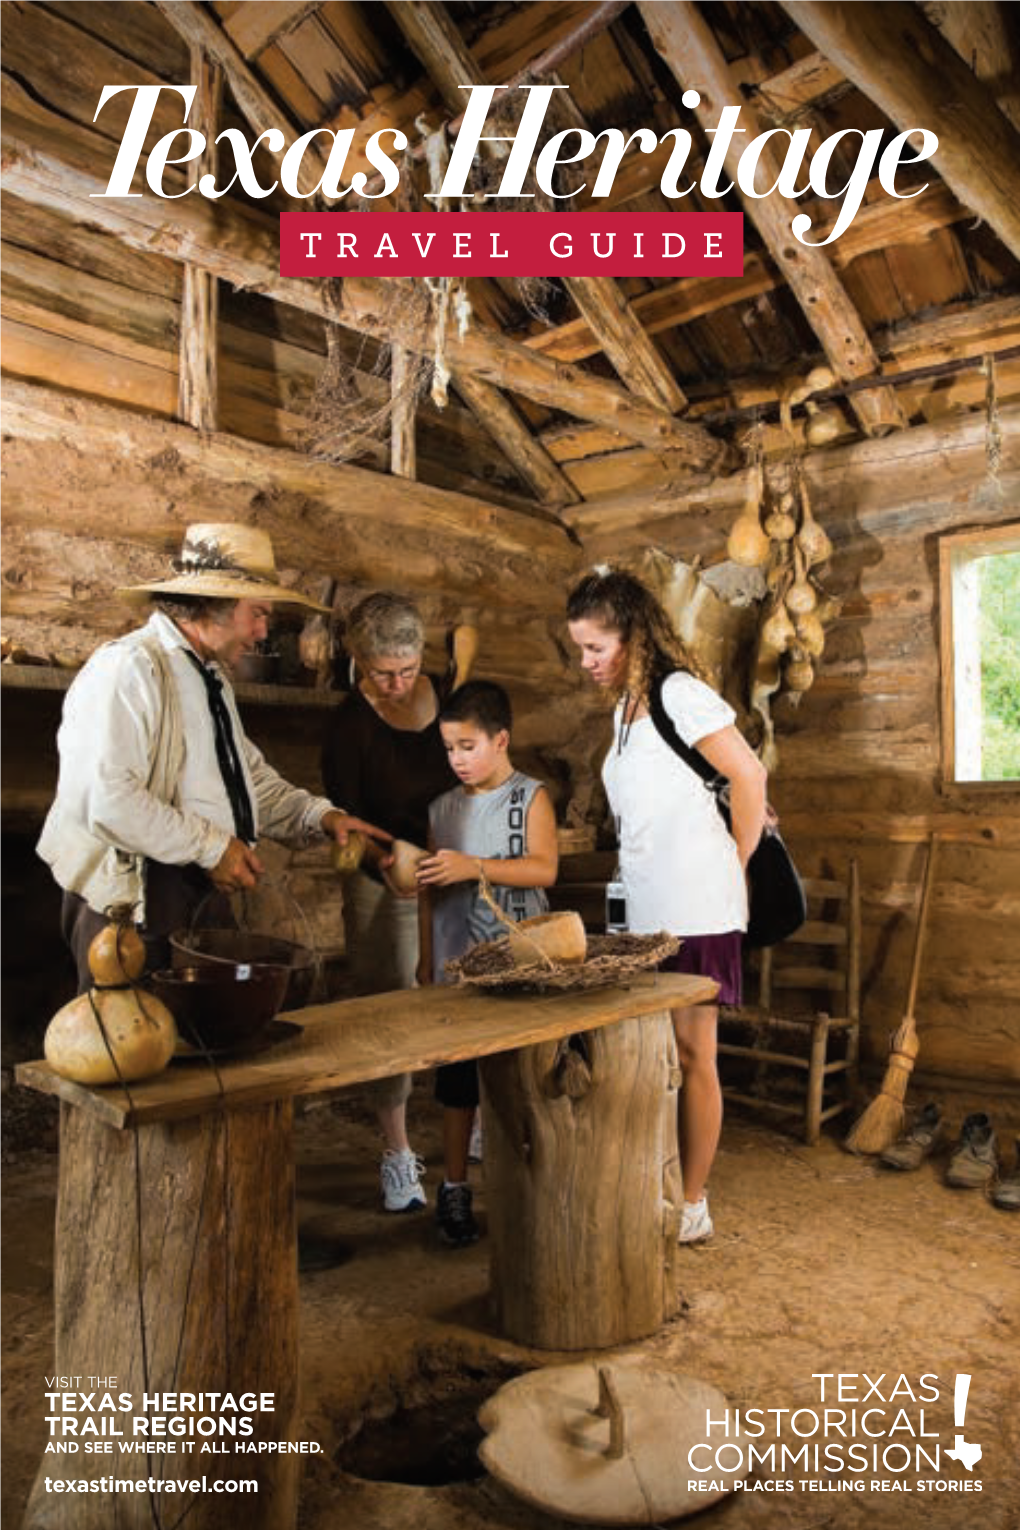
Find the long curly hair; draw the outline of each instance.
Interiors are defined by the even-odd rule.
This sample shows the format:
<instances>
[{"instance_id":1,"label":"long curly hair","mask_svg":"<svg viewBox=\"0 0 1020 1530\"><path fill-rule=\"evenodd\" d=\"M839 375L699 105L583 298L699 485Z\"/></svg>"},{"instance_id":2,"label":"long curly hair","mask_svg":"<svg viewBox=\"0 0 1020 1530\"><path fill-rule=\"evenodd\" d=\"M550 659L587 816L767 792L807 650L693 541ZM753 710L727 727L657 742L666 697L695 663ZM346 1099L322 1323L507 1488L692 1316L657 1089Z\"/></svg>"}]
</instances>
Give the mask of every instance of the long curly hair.
<instances>
[{"instance_id":1,"label":"long curly hair","mask_svg":"<svg viewBox=\"0 0 1020 1530\"><path fill-rule=\"evenodd\" d=\"M660 601L638 578L623 570L611 568L586 575L570 593L567 603L567 621L590 620L617 634L628 647L628 670L620 690L638 702L647 702L653 681L676 670L685 671L704 681L708 679L701 664L680 638Z\"/></svg>"}]
</instances>

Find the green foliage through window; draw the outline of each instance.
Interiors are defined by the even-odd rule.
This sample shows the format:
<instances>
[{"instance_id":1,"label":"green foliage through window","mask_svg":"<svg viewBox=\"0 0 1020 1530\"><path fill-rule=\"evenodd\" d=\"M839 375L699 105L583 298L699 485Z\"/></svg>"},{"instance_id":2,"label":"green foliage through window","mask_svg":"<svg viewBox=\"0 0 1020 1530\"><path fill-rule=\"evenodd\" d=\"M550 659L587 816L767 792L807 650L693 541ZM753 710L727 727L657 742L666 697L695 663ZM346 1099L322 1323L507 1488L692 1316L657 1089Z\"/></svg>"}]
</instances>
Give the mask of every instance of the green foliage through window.
<instances>
[{"instance_id":1,"label":"green foliage through window","mask_svg":"<svg viewBox=\"0 0 1020 1530\"><path fill-rule=\"evenodd\" d=\"M982 690L982 776L984 780L1020 780L1020 551L986 556L980 560L980 639Z\"/></svg>"}]
</instances>

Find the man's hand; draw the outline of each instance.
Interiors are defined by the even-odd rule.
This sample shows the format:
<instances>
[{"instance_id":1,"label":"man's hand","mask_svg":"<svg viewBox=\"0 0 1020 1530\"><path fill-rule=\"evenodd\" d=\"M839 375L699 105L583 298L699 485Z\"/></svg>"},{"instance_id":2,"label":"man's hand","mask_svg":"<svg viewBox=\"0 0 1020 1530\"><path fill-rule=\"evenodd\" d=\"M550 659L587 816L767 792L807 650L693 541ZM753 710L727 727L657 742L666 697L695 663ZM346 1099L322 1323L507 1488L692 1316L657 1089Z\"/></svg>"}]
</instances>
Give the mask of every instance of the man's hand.
<instances>
[{"instance_id":1,"label":"man's hand","mask_svg":"<svg viewBox=\"0 0 1020 1530\"><path fill-rule=\"evenodd\" d=\"M334 839L341 846L346 845L349 833L357 831L383 845L391 845L393 836L389 833L355 816L346 814L337 809L332 809L322 818L321 825L324 834ZM376 849L373 859L378 867L382 870L392 864L392 856Z\"/></svg>"},{"instance_id":2,"label":"man's hand","mask_svg":"<svg viewBox=\"0 0 1020 1530\"><path fill-rule=\"evenodd\" d=\"M225 892L254 888L265 868L253 850L238 838L232 836L219 862L208 873L215 886Z\"/></svg>"},{"instance_id":3,"label":"man's hand","mask_svg":"<svg viewBox=\"0 0 1020 1530\"><path fill-rule=\"evenodd\" d=\"M436 886L447 886L466 881L477 881L479 877L479 866L478 859L455 850L445 849L439 851L420 862L417 868L416 875L420 884Z\"/></svg>"}]
</instances>

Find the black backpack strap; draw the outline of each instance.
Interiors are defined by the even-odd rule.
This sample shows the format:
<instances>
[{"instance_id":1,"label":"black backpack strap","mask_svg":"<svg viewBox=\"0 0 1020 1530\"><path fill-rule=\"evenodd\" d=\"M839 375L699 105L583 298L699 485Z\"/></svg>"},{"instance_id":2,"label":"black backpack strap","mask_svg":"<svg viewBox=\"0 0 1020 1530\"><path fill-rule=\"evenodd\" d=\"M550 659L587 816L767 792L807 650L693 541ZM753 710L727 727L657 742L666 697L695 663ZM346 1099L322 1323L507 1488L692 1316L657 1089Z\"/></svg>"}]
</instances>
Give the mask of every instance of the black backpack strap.
<instances>
[{"instance_id":1,"label":"black backpack strap","mask_svg":"<svg viewBox=\"0 0 1020 1530\"><path fill-rule=\"evenodd\" d=\"M662 692L666 676L659 675L652 682L648 697L649 714L658 732L667 744L689 768L695 771L709 789L718 794L727 784L726 777L715 770L698 750L688 745L682 738L664 706Z\"/></svg>"}]
</instances>

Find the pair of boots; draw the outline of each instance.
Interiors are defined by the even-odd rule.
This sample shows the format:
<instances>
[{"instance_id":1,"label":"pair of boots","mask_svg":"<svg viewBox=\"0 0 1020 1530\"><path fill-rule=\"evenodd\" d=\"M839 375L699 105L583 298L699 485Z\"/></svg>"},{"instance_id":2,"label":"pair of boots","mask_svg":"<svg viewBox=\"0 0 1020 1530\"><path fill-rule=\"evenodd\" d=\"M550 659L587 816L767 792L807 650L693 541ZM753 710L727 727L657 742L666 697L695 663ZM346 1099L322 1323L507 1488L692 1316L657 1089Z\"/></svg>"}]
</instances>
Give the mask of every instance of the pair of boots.
<instances>
[{"instance_id":1,"label":"pair of boots","mask_svg":"<svg viewBox=\"0 0 1020 1530\"><path fill-rule=\"evenodd\" d=\"M963 1123L945 1174L945 1184L958 1188L979 1188L992 1185L991 1200L1001 1209L1020 1210L1020 1138L1017 1139L1017 1160L1012 1172L998 1178L999 1162L995 1133L988 1115L981 1111L967 1116ZM928 1103L911 1126L894 1144L881 1154L881 1161L889 1167L900 1170L915 1170L945 1138L945 1121L938 1104Z\"/></svg>"}]
</instances>

